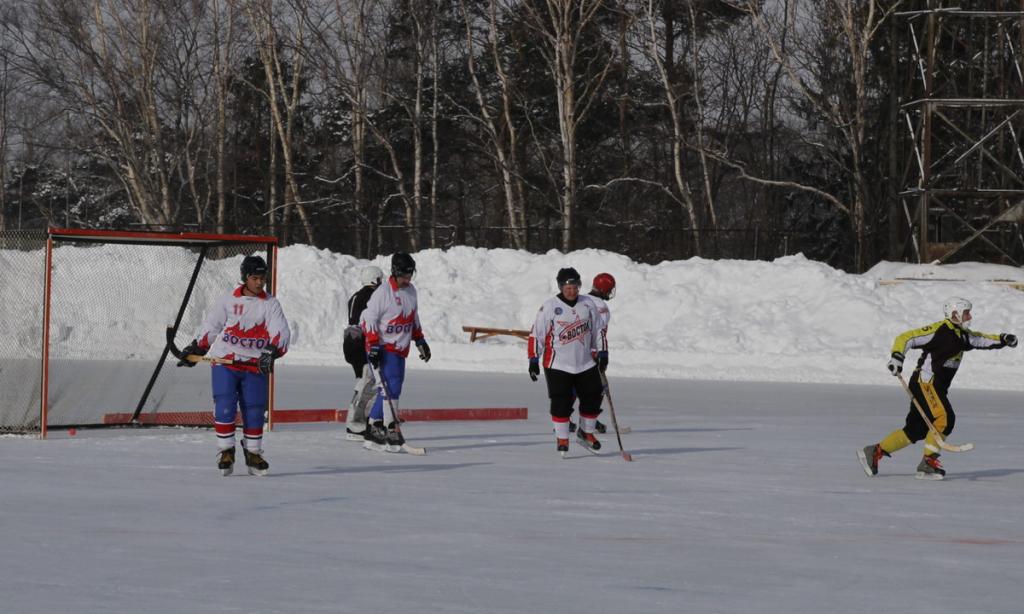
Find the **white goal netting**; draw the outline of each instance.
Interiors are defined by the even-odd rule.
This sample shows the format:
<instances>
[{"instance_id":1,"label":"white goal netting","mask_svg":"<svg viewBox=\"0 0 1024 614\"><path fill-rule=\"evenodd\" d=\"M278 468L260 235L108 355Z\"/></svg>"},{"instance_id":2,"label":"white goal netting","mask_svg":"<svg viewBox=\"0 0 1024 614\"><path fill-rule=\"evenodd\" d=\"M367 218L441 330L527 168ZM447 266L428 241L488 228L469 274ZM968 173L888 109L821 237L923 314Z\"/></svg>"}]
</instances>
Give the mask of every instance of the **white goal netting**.
<instances>
[{"instance_id":1,"label":"white goal netting","mask_svg":"<svg viewBox=\"0 0 1024 614\"><path fill-rule=\"evenodd\" d=\"M0 244L0 281L4 290L4 311L0 321L0 394L0 432L45 431L41 416L46 415L46 427L124 424L128 423L193 424L197 413L207 414L211 407L208 367L202 364L192 369L176 368L173 356L165 355L166 327L180 320L177 337L180 347L188 343L213 301L237 285L241 260L246 255L259 254L271 261L273 247L258 240L198 239L173 241L174 234L149 236L138 232L130 236L54 236L51 253L48 321L45 296L47 250L45 234L19 238Z\"/></svg>"}]
</instances>

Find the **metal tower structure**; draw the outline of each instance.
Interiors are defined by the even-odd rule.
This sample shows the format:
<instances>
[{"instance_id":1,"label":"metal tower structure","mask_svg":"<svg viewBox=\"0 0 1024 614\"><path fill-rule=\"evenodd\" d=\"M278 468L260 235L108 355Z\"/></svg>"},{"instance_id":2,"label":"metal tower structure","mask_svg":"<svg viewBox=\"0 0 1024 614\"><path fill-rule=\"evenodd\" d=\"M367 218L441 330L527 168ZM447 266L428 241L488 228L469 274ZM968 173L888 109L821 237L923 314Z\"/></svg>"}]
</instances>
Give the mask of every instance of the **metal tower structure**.
<instances>
[{"instance_id":1,"label":"metal tower structure","mask_svg":"<svg viewBox=\"0 0 1024 614\"><path fill-rule=\"evenodd\" d=\"M915 254L919 262L971 260L1024 265L1024 151L1024 0L989 0L977 3L986 10L967 10L945 0L928 0L928 9L896 13L904 22L915 54L910 101L902 105L901 117L911 136L914 157L905 187L898 195L909 226L905 255Z\"/></svg>"}]
</instances>

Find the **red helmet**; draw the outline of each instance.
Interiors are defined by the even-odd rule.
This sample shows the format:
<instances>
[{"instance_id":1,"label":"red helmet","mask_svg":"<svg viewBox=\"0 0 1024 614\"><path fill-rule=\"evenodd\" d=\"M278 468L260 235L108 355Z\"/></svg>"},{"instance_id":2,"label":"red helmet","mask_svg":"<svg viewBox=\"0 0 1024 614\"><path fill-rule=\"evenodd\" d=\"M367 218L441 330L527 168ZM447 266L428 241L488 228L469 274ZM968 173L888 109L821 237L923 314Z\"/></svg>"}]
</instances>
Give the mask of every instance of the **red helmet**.
<instances>
[{"instance_id":1,"label":"red helmet","mask_svg":"<svg viewBox=\"0 0 1024 614\"><path fill-rule=\"evenodd\" d=\"M607 300L614 297L616 284L615 278L610 273L600 273L594 277L592 284L592 292L596 292L603 298Z\"/></svg>"}]
</instances>

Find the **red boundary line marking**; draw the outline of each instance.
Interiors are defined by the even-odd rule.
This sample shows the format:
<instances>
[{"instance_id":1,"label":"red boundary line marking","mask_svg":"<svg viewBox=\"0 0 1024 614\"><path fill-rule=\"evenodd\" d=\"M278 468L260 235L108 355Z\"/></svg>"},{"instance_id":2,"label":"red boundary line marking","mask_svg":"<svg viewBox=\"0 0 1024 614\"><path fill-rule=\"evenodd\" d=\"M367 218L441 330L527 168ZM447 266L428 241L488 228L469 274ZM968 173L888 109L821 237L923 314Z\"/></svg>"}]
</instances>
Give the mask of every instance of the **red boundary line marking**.
<instances>
[{"instance_id":1,"label":"red boundary line marking","mask_svg":"<svg viewBox=\"0 0 1024 614\"><path fill-rule=\"evenodd\" d=\"M400 412L404 421L460 421L483 420L526 420L529 414L526 407L508 407L506 408L464 408L404 409ZM348 410L330 409L274 409L273 420L274 424L327 422L345 422ZM179 426L213 426L213 411L187 411L185 412L161 412L154 414L140 414L139 419L140 424ZM110 413L103 416L103 424L125 424L130 422L132 413ZM241 424L240 416L235 422Z\"/></svg>"}]
</instances>

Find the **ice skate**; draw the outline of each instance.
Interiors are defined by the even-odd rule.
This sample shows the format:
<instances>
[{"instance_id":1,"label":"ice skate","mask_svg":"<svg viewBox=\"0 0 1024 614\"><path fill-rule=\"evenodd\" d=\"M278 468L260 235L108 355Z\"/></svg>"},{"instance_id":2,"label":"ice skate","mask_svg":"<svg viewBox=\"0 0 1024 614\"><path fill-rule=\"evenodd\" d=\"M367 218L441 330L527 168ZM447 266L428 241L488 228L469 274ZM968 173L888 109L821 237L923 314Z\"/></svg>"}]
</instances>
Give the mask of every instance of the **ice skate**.
<instances>
[{"instance_id":1,"label":"ice skate","mask_svg":"<svg viewBox=\"0 0 1024 614\"><path fill-rule=\"evenodd\" d=\"M870 477L875 477L878 473L878 464L881 458L891 456L890 454L881 449L880 445L876 444L867 446L862 450L858 451L858 457L866 474Z\"/></svg>"},{"instance_id":2,"label":"ice skate","mask_svg":"<svg viewBox=\"0 0 1024 614\"><path fill-rule=\"evenodd\" d=\"M255 452L251 452L243 448L246 464L250 475L259 476L263 476L267 475L269 467L268 463L263 457L260 451Z\"/></svg>"},{"instance_id":3,"label":"ice skate","mask_svg":"<svg viewBox=\"0 0 1024 614\"><path fill-rule=\"evenodd\" d=\"M586 433L580 428L577 432L577 440L578 444L588 451L596 455L601 448L601 444L600 442L593 433Z\"/></svg>"},{"instance_id":4,"label":"ice skate","mask_svg":"<svg viewBox=\"0 0 1024 614\"><path fill-rule=\"evenodd\" d=\"M563 458L565 457L568 452L569 448L569 439L556 438L556 448Z\"/></svg>"},{"instance_id":5,"label":"ice skate","mask_svg":"<svg viewBox=\"0 0 1024 614\"><path fill-rule=\"evenodd\" d=\"M607 426L603 423L598 420L595 423L595 432L603 434L607 432Z\"/></svg>"},{"instance_id":6,"label":"ice skate","mask_svg":"<svg viewBox=\"0 0 1024 614\"><path fill-rule=\"evenodd\" d=\"M233 472L233 465L235 461L235 448L233 447L228 449L224 449L218 452L218 468L221 472L222 476L230 476Z\"/></svg>"},{"instance_id":7,"label":"ice skate","mask_svg":"<svg viewBox=\"0 0 1024 614\"><path fill-rule=\"evenodd\" d=\"M382 422L374 422L369 425L364 434L364 441L363 446L367 449L377 451L386 451L387 441L387 432L384 427Z\"/></svg>"},{"instance_id":8,"label":"ice skate","mask_svg":"<svg viewBox=\"0 0 1024 614\"><path fill-rule=\"evenodd\" d=\"M402 451L405 440L401 433L396 427L395 423L393 422L389 424L386 435L386 439L385 450L388 452L397 453Z\"/></svg>"},{"instance_id":9,"label":"ice skate","mask_svg":"<svg viewBox=\"0 0 1024 614\"><path fill-rule=\"evenodd\" d=\"M946 473L941 464L938 453L931 455L925 455L922 459L917 468L916 478L930 480L943 480Z\"/></svg>"}]
</instances>

